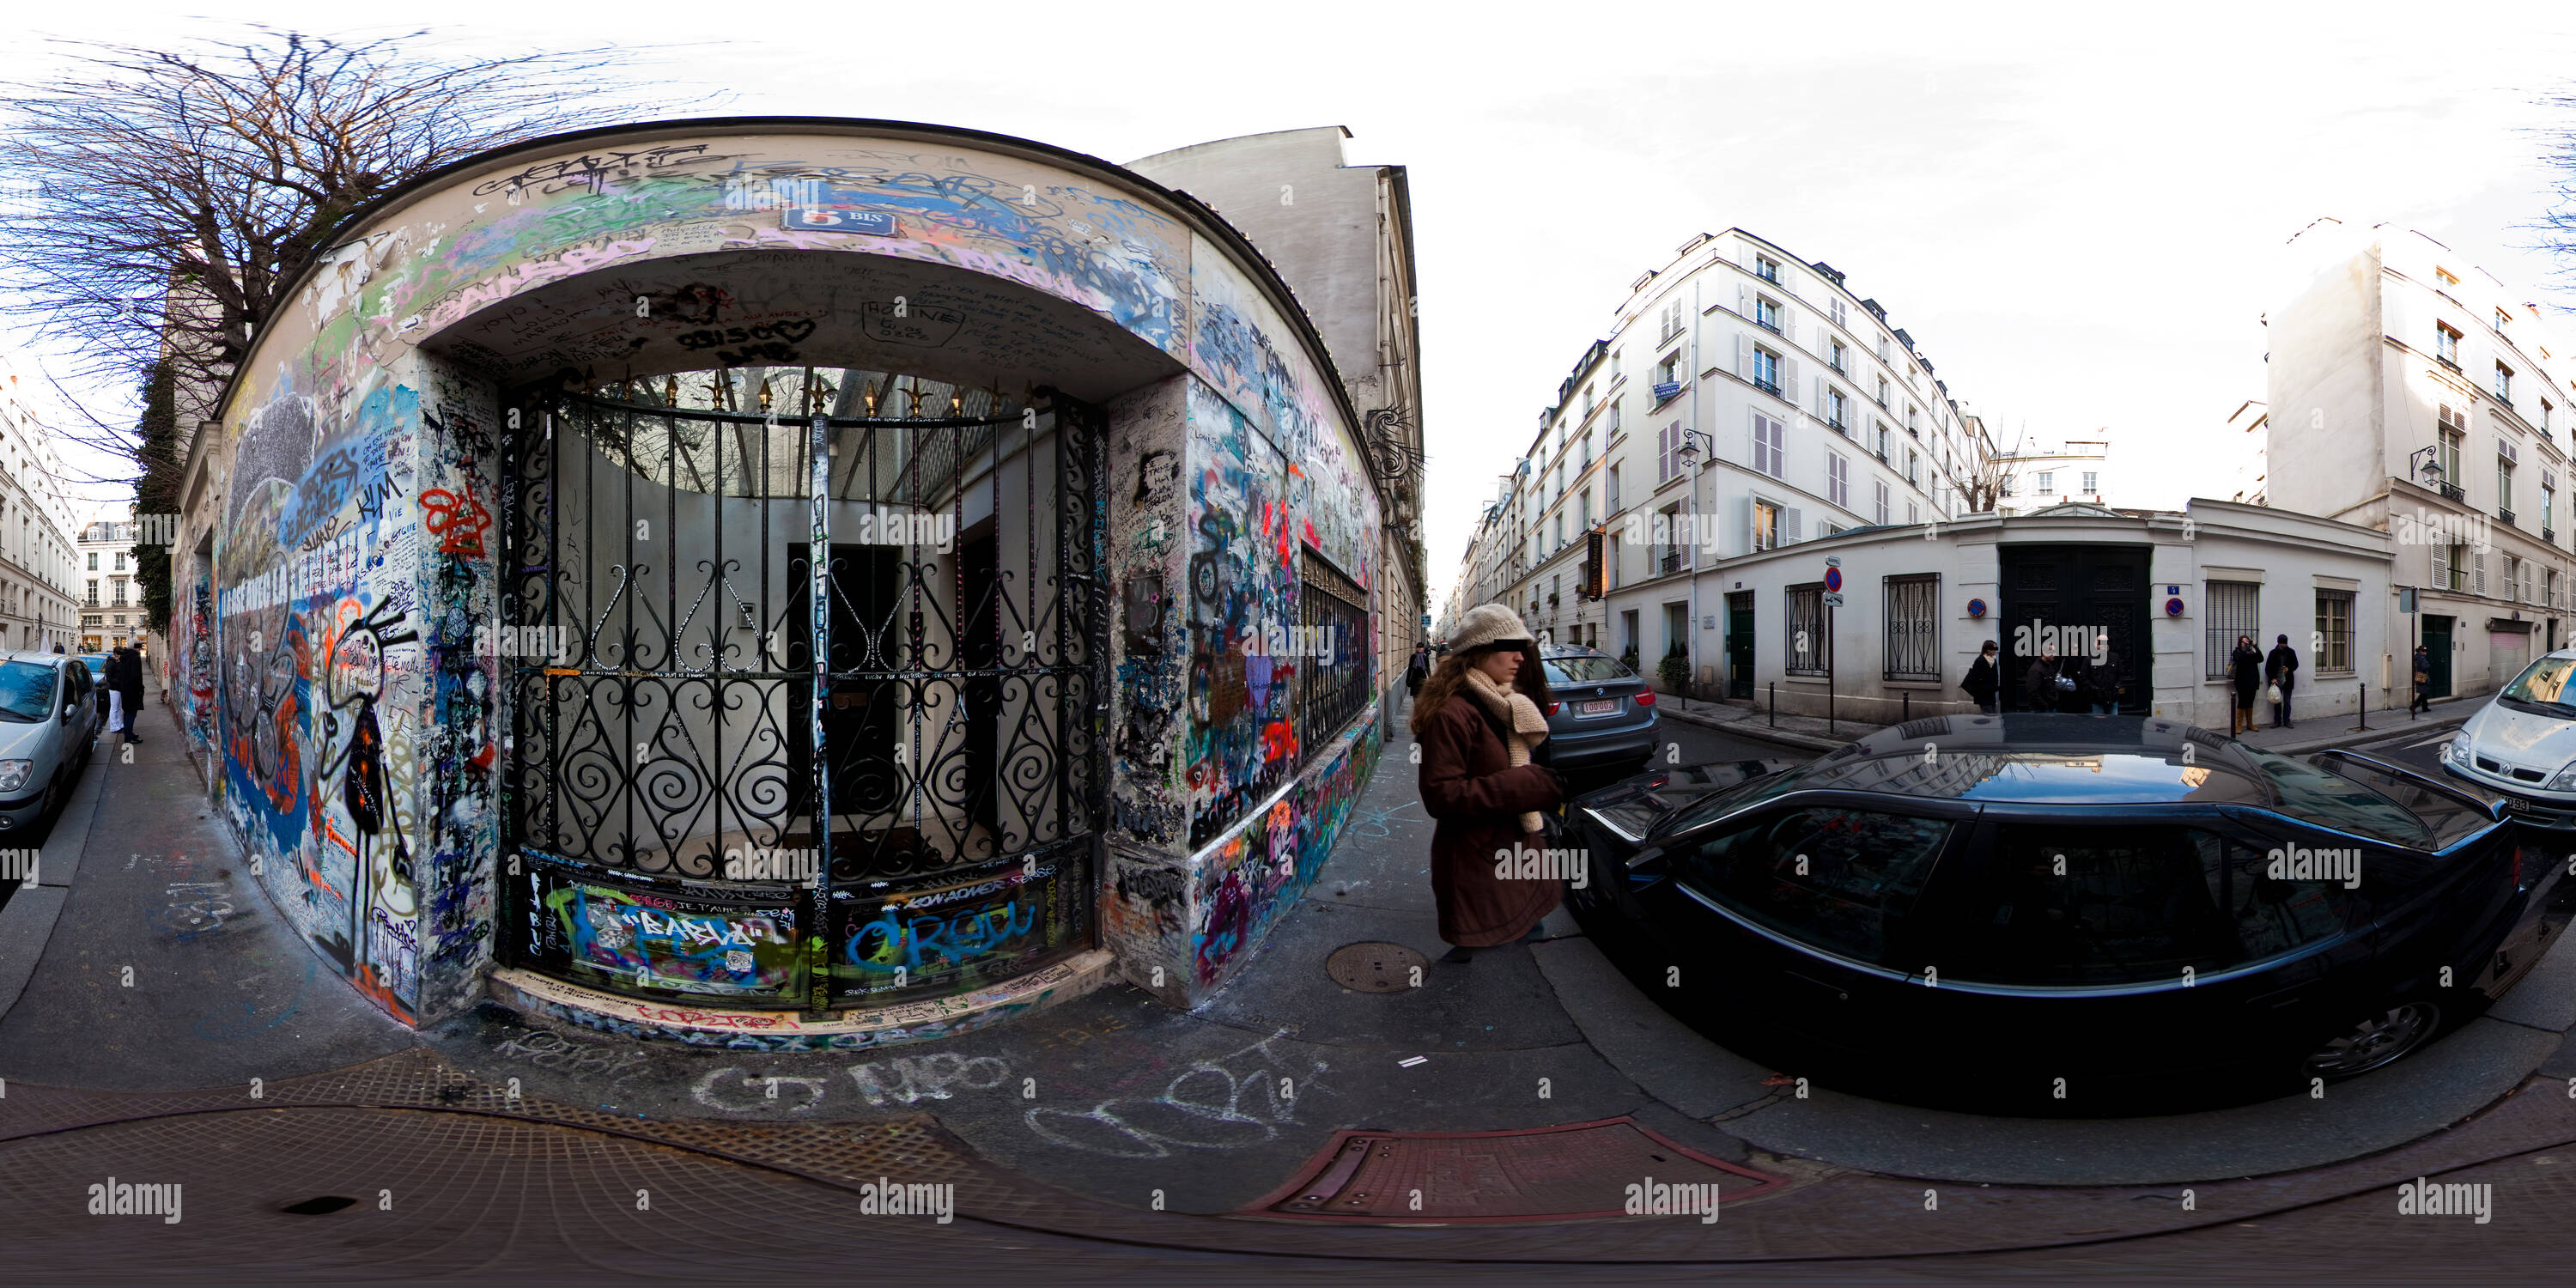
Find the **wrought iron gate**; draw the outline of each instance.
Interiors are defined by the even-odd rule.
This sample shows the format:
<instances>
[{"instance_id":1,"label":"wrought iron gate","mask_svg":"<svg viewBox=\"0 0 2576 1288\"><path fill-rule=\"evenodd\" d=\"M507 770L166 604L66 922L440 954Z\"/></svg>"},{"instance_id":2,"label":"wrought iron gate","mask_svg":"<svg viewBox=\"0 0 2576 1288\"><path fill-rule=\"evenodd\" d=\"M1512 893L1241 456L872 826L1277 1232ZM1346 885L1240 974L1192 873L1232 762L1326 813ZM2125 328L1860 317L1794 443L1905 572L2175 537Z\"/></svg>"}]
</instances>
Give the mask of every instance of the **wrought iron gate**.
<instances>
[{"instance_id":1,"label":"wrought iron gate","mask_svg":"<svg viewBox=\"0 0 2576 1288\"><path fill-rule=\"evenodd\" d=\"M1043 389L1026 405L905 376L786 373L811 415L722 410L748 398L744 372L703 375L709 408L682 408L678 376L641 396L545 395L520 408L508 458L501 641L505 712L505 959L628 994L808 1010L945 993L1011 975L1088 944L1095 849L1108 793L1102 729L1107 615L1100 526L1105 421L1098 409Z\"/></svg>"}]
</instances>

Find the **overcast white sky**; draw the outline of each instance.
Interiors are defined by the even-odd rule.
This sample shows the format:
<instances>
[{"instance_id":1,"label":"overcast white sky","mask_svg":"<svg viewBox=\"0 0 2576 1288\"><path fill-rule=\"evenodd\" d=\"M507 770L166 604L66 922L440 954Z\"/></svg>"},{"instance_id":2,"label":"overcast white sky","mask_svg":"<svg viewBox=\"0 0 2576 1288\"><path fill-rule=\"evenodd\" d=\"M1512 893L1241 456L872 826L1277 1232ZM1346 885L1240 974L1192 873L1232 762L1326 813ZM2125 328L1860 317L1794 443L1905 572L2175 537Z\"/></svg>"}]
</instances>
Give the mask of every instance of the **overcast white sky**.
<instances>
[{"instance_id":1,"label":"overcast white sky","mask_svg":"<svg viewBox=\"0 0 2576 1288\"><path fill-rule=\"evenodd\" d=\"M1317 124L1351 128L1350 161L1408 165L1415 203L1430 473L1429 555L1439 602L1482 502L1533 434L1539 409L1644 268L1663 266L1689 234L1739 225L1839 270L1914 335L1952 389L2008 440L2111 434L2115 503L2170 506L2224 478L2227 413L2263 391L2261 312L2282 242L2319 215L2421 227L2545 303L2576 301L2528 228L2550 199L2540 126L2571 125L2534 101L2576 77L2576 5L2561 3L1974 7L1949 4L1492 6L1457 4L987 4L948 10L859 5L532 4L451 0L409 14L458 48L497 52L606 43L670 46L649 73L683 91L723 90L722 112L831 114L920 120L1015 134L1123 161L1196 141ZM21 76L42 70L41 36L148 41L255 20L322 34L386 34L346 0L263 0L254 7L124 0L112 6L48 6L2 45Z\"/></svg>"}]
</instances>

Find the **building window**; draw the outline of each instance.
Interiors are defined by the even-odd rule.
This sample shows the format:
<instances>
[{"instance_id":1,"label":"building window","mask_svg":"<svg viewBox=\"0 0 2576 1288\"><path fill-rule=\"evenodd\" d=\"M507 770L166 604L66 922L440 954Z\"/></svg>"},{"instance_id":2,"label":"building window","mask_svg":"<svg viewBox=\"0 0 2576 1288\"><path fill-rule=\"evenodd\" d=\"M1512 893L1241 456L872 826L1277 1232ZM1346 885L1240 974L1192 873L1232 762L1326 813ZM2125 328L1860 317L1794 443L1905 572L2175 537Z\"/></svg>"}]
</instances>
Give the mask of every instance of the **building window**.
<instances>
[{"instance_id":1,"label":"building window","mask_svg":"<svg viewBox=\"0 0 2576 1288\"><path fill-rule=\"evenodd\" d=\"M1919 522L1919 507L1916 502L1909 500L1906 507L1909 526Z\"/></svg>"},{"instance_id":2,"label":"building window","mask_svg":"<svg viewBox=\"0 0 2576 1288\"><path fill-rule=\"evenodd\" d=\"M1846 510L1850 509L1849 466L1847 458L1835 453L1828 453L1828 501L1835 506Z\"/></svg>"},{"instance_id":3,"label":"building window","mask_svg":"<svg viewBox=\"0 0 2576 1288\"><path fill-rule=\"evenodd\" d=\"M2495 311L2495 328L2499 334L2506 332L2510 324L2509 314L2504 310L2500 308Z\"/></svg>"},{"instance_id":4,"label":"building window","mask_svg":"<svg viewBox=\"0 0 2576 1288\"><path fill-rule=\"evenodd\" d=\"M1888 405L1889 385L1884 375L1876 377L1876 388L1875 401L1883 408Z\"/></svg>"},{"instance_id":5,"label":"building window","mask_svg":"<svg viewBox=\"0 0 2576 1288\"><path fill-rule=\"evenodd\" d=\"M2545 435L2551 431L2554 408L2551 402L2547 398L2539 399L2538 414L2539 428Z\"/></svg>"},{"instance_id":6,"label":"building window","mask_svg":"<svg viewBox=\"0 0 2576 1288\"><path fill-rule=\"evenodd\" d=\"M1779 280L1779 264L1771 258L1756 256L1756 275L1762 279L1777 284Z\"/></svg>"},{"instance_id":7,"label":"building window","mask_svg":"<svg viewBox=\"0 0 2576 1288\"><path fill-rule=\"evenodd\" d=\"M2463 440L2463 434L2447 426L2438 432L2437 461L2444 482L2453 483L2460 478L2460 457ZM2446 406L2443 410L2446 417L2450 411Z\"/></svg>"},{"instance_id":8,"label":"building window","mask_svg":"<svg viewBox=\"0 0 2576 1288\"><path fill-rule=\"evenodd\" d=\"M1891 680L1938 680L1942 678L1938 647L1939 625L1937 615L1939 580L1937 575L1892 576L1885 579L1887 628L1885 678Z\"/></svg>"},{"instance_id":9,"label":"building window","mask_svg":"<svg viewBox=\"0 0 2576 1288\"><path fill-rule=\"evenodd\" d=\"M125 571L127 556L125 552L120 551L113 554L113 571Z\"/></svg>"},{"instance_id":10,"label":"building window","mask_svg":"<svg viewBox=\"0 0 2576 1288\"><path fill-rule=\"evenodd\" d=\"M1883 422L1875 422L1875 453L1882 462L1888 458L1890 435L1889 427Z\"/></svg>"},{"instance_id":11,"label":"building window","mask_svg":"<svg viewBox=\"0 0 2576 1288\"><path fill-rule=\"evenodd\" d=\"M86 590L85 603L89 606L96 606L100 605L99 588L99 581L95 577L86 580Z\"/></svg>"},{"instance_id":12,"label":"building window","mask_svg":"<svg viewBox=\"0 0 2576 1288\"><path fill-rule=\"evenodd\" d=\"M2042 471L2037 474L2037 492L2040 496L2055 492L2053 471Z\"/></svg>"},{"instance_id":13,"label":"building window","mask_svg":"<svg viewBox=\"0 0 2576 1288\"><path fill-rule=\"evenodd\" d=\"M2458 344L2462 333L2445 323L2436 322L2436 357L2456 367L2458 360Z\"/></svg>"},{"instance_id":14,"label":"building window","mask_svg":"<svg viewBox=\"0 0 2576 1288\"><path fill-rule=\"evenodd\" d=\"M2459 279L2447 270L2439 266L2435 266L2434 272L2437 279L2444 284L2451 286L2459 286Z\"/></svg>"},{"instance_id":15,"label":"building window","mask_svg":"<svg viewBox=\"0 0 2576 1288\"><path fill-rule=\"evenodd\" d=\"M1884 479L1874 480L1874 522L1883 527L1889 523L1891 504L1891 489Z\"/></svg>"},{"instance_id":16,"label":"building window","mask_svg":"<svg viewBox=\"0 0 2576 1288\"><path fill-rule=\"evenodd\" d=\"M87 560L87 569L94 572L99 570L99 564L98 553L93 551L88 553Z\"/></svg>"},{"instance_id":17,"label":"building window","mask_svg":"<svg viewBox=\"0 0 2576 1288\"><path fill-rule=\"evenodd\" d=\"M1838 327L1844 327L1848 325L1847 307L1840 299L1829 300L1829 314L1834 325Z\"/></svg>"},{"instance_id":18,"label":"building window","mask_svg":"<svg viewBox=\"0 0 2576 1288\"><path fill-rule=\"evenodd\" d=\"M1780 361L1777 355L1757 347L1752 353L1752 380L1757 387L1775 394L1780 392L1779 376Z\"/></svg>"},{"instance_id":19,"label":"building window","mask_svg":"<svg viewBox=\"0 0 2576 1288\"><path fill-rule=\"evenodd\" d=\"M1607 467L1605 477L1605 509L1607 514L1616 514L1621 507L1620 465L1613 463Z\"/></svg>"},{"instance_id":20,"label":"building window","mask_svg":"<svg viewBox=\"0 0 2576 1288\"><path fill-rule=\"evenodd\" d=\"M2466 592L2469 588L2469 547L2464 544L2438 545L2429 547L2432 564L2431 584L2438 589L2453 592Z\"/></svg>"},{"instance_id":21,"label":"building window","mask_svg":"<svg viewBox=\"0 0 2576 1288\"><path fill-rule=\"evenodd\" d=\"M1841 390L1828 386L1826 394L1826 418L1830 426L1839 430L1846 429L1847 398Z\"/></svg>"},{"instance_id":22,"label":"building window","mask_svg":"<svg viewBox=\"0 0 2576 1288\"><path fill-rule=\"evenodd\" d=\"M2554 533L2554 508L2555 486L2545 474L2542 492L2541 515L2541 525L2545 533Z\"/></svg>"},{"instance_id":23,"label":"building window","mask_svg":"<svg viewBox=\"0 0 2576 1288\"><path fill-rule=\"evenodd\" d=\"M1679 522L1681 508L1677 504L1665 506L1659 517L1659 524L1665 537L1657 571L1666 574L1678 571L1682 565L1681 544L1682 526Z\"/></svg>"},{"instance_id":24,"label":"building window","mask_svg":"<svg viewBox=\"0 0 2576 1288\"><path fill-rule=\"evenodd\" d=\"M1919 486L1919 453L1913 449L1908 449L1906 455L1906 462L1905 471L1907 483L1911 486Z\"/></svg>"},{"instance_id":25,"label":"building window","mask_svg":"<svg viewBox=\"0 0 2576 1288\"><path fill-rule=\"evenodd\" d=\"M2495 367L2494 382L2494 393L2497 399L2506 405L2511 406L2513 371L2500 361Z\"/></svg>"},{"instance_id":26,"label":"building window","mask_svg":"<svg viewBox=\"0 0 2576 1288\"><path fill-rule=\"evenodd\" d=\"M2514 468L2511 462L2500 455L2497 460L2497 507L2500 515L2509 516L2513 511L2513 488Z\"/></svg>"},{"instance_id":27,"label":"building window","mask_svg":"<svg viewBox=\"0 0 2576 1288\"><path fill-rule=\"evenodd\" d=\"M1754 322L1776 333L1782 330L1781 315L1781 305L1765 297L1756 296Z\"/></svg>"},{"instance_id":28,"label":"building window","mask_svg":"<svg viewBox=\"0 0 2576 1288\"><path fill-rule=\"evenodd\" d=\"M1657 365L1654 372L1654 383L1660 386L1670 386L1679 384L1679 366L1680 356L1677 350L1662 359Z\"/></svg>"},{"instance_id":29,"label":"building window","mask_svg":"<svg viewBox=\"0 0 2576 1288\"><path fill-rule=\"evenodd\" d=\"M1919 438L1920 434L1918 422L1919 410L1909 404L1906 413L1906 430L1910 436Z\"/></svg>"},{"instance_id":30,"label":"building window","mask_svg":"<svg viewBox=\"0 0 2576 1288\"><path fill-rule=\"evenodd\" d=\"M1784 592L1786 607L1786 670L1788 674L1824 676L1830 663L1830 642L1824 629L1823 584L1819 582L1787 587Z\"/></svg>"},{"instance_id":31,"label":"building window","mask_svg":"<svg viewBox=\"0 0 2576 1288\"><path fill-rule=\"evenodd\" d=\"M2087 495L2096 494L2100 491L2098 483L2098 476L2096 472L2087 471L2082 473L2082 491Z\"/></svg>"},{"instance_id":32,"label":"building window","mask_svg":"<svg viewBox=\"0 0 2576 1288\"><path fill-rule=\"evenodd\" d=\"M1591 498L1591 492L1588 486L1578 493L1578 531L1589 531L1593 525Z\"/></svg>"},{"instance_id":33,"label":"building window","mask_svg":"<svg viewBox=\"0 0 2576 1288\"><path fill-rule=\"evenodd\" d=\"M1753 423L1753 436L1754 442L1753 461L1755 470L1776 479L1784 477L1784 422L1756 413Z\"/></svg>"},{"instance_id":34,"label":"building window","mask_svg":"<svg viewBox=\"0 0 2576 1288\"><path fill-rule=\"evenodd\" d=\"M2227 678L2229 661L2239 635L2260 637L2259 614L2259 584L2211 581L2205 584L2209 624L2205 627L2206 678L2213 680Z\"/></svg>"},{"instance_id":35,"label":"building window","mask_svg":"<svg viewBox=\"0 0 2576 1288\"><path fill-rule=\"evenodd\" d=\"M1829 345L1828 358L1830 367L1837 373L1846 372L1846 347L1840 340L1834 340Z\"/></svg>"},{"instance_id":36,"label":"building window","mask_svg":"<svg viewBox=\"0 0 2576 1288\"><path fill-rule=\"evenodd\" d=\"M1622 412L1623 404L1615 399L1609 406L1606 424L1606 433L1610 436L1615 438L1622 426Z\"/></svg>"},{"instance_id":37,"label":"building window","mask_svg":"<svg viewBox=\"0 0 2576 1288\"><path fill-rule=\"evenodd\" d=\"M1754 551L1763 551L1777 548L1780 544L1779 508L1774 504L1757 500L1753 504L1753 528L1750 545Z\"/></svg>"}]
</instances>

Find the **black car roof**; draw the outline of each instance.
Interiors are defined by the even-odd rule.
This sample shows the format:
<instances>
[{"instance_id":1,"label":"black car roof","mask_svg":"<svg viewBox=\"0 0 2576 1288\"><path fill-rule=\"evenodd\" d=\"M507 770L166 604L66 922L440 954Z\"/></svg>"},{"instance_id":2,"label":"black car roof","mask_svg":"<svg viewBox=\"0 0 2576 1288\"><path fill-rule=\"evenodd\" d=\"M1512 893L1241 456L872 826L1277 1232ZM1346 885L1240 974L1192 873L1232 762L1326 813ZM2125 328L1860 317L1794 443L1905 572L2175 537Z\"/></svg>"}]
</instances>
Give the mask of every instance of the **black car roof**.
<instances>
[{"instance_id":1,"label":"black car roof","mask_svg":"<svg viewBox=\"0 0 2576 1288\"><path fill-rule=\"evenodd\" d=\"M1930 717L1885 729L1824 755L1801 772L1800 789L1856 790L1991 803L2064 804L2176 803L2278 805L2276 784L2247 747L2178 720L2143 717L2036 714Z\"/></svg>"}]
</instances>

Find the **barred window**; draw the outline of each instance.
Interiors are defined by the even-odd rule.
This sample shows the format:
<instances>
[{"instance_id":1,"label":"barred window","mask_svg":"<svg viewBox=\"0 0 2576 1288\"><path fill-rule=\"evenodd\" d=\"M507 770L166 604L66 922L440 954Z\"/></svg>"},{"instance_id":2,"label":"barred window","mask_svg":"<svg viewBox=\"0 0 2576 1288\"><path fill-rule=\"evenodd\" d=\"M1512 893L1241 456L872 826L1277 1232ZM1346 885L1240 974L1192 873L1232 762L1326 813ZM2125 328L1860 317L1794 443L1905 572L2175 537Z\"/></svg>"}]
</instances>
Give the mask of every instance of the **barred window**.
<instances>
[{"instance_id":1,"label":"barred window","mask_svg":"<svg viewBox=\"0 0 2576 1288\"><path fill-rule=\"evenodd\" d=\"M1939 680L1937 604L1940 578L1936 575L1889 576L1885 579L1887 632L1885 678L1891 680Z\"/></svg>"},{"instance_id":2,"label":"barred window","mask_svg":"<svg viewBox=\"0 0 2576 1288\"><path fill-rule=\"evenodd\" d=\"M1830 662L1830 643L1825 629L1824 588L1821 582L1785 587L1786 611L1784 615L1787 630L1786 671L1794 675L1827 675Z\"/></svg>"},{"instance_id":3,"label":"barred window","mask_svg":"<svg viewBox=\"0 0 2576 1288\"><path fill-rule=\"evenodd\" d=\"M1369 704L1370 645L1365 591L1310 548L1301 548L1299 619L1306 631L1307 655L1298 659L1297 735L1300 767L1327 748L1334 737Z\"/></svg>"},{"instance_id":4,"label":"barred window","mask_svg":"<svg viewBox=\"0 0 2576 1288\"><path fill-rule=\"evenodd\" d=\"M2354 592L2319 590L2315 592L2316 646L2310 663L2315 673L2349 673L2353 670L2351 630L2354 599Z\"/></svg>"},{"instance_id":5,"label":"barred window","mask_svg":"<svg viewBox=\"0 0 2576 1288\"><path fill-rule=\"evenodd\" d=\"M2256 583L2206 582L2207 625L2206 630L2206 679L2224 679L2237 635L2260 637L2258 605L2259 587Z\"/></svg>"}]
</instances>

